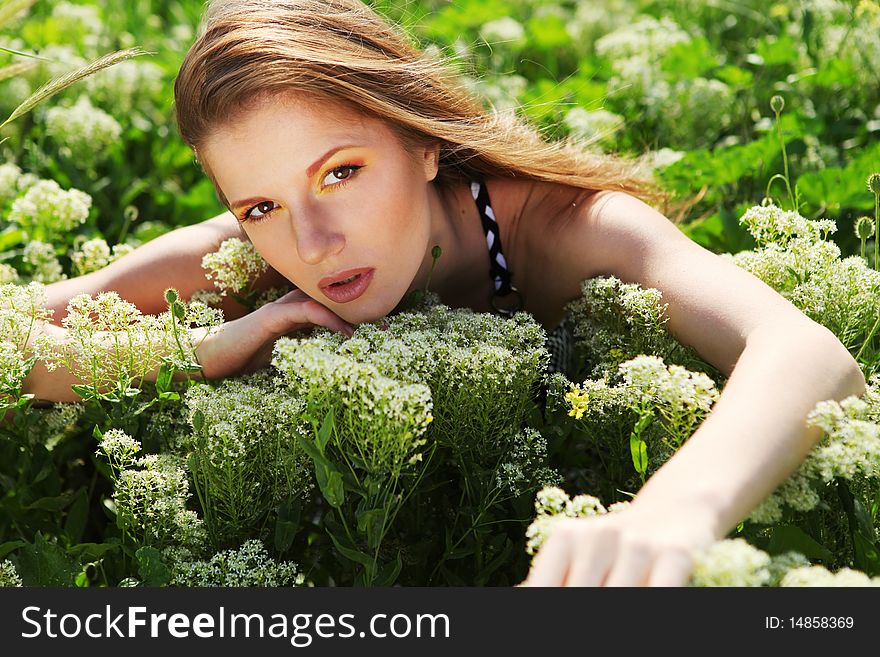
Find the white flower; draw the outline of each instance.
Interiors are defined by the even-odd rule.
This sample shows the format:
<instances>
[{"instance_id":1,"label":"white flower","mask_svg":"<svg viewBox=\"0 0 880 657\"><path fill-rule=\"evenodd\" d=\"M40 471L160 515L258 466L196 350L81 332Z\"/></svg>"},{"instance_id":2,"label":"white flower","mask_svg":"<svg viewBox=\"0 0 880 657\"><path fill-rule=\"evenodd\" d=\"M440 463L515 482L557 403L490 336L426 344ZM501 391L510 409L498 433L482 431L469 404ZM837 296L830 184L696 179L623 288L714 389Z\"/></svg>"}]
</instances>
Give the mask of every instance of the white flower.
<instances>
[{"instance_id":1,"label":"white flower","mask_svg":"<svg viewBox=\"0 0 880 657\"><path fill-rule=\"evenodd\" d=\"M480 29L480 33L484 40L493 46L497 44L502 43L512 46L520 45L525 39L525 31L522 25L517 21L510 17L504 17L485 23Z\"/></svg>"},{"instance_id":2,"label":"white flower","mask_svg":"<svg viewBox=\"0 0 880 657\"><path fill-rule=\"evenodd\" d=\"M10 222L19 224L26 229L31 231L39 227L49 236L62 234L70 231L87 219L92 200L89 195L76 189L64 190L53 180L41 180L30 187L24 195L14 201L8 216Z\"/></svg>"},{"instance_id":3,"label":"white flower","mask_svg":"<svg viewBox=\"0 0 880 657\"><path fill-rule=\"evenodd\" d=\"M577 140L588 142L592 141L613 142L615 136L624 128L624 117L603 109L588 111L581 107L574 107L566 113L563 122Z\"/></svg>"},{"instance_id":4,"label":"white flower","mask_svg":"<svg viewBox=\"0 0 880 657\"><path fill-rule=\"evenodd\" d=\"M11 561L6 559L1 561L0 562L0 588L9 587L22 587L22 581Z\"/></svg>"},{"instance_id":5,"label":"white flower","mask_svg":"<svg viewBox=\"0 0 880 657\"><path fill-rule=\"evenodd\" d=\"M205 255L202 260L202 267L208 271L206 278L213 281L217 289L224 295L228 293L237 293L245 291L252 282L267 270L268 265L259 254L251 242L246 242L236 238L230 238L221 243L217 251Z\"/></svg>"},{"instance_id":6,"label":"white flower","mask_svg":"<svg viewBox=\"0 0 880 657\"><path fill-rule=\"evenodd\" d=\"M262 542L255 539L247 541L237 550L228 550L219 552L206 561L189 560L179 557L171 562L174 573L172 584L176 586L201 587L281 587L298 586L304 584L304 576L298 570L297 564L283 561L277 562L271 558Z\"/></svg>"},{"instance_id":7,"label":"white flower","mask_svg":"<svg viewBox=\"0 0 880 657\"><path fill-rule=\"evenodd\" d=\"M17 196L19 191L18 184L19 179L22 173L21 169L12 162L0 164L0 206L13 199Z\"/></svg>"},{"instance_id":8,"label":"white flower","mask_svg":"<svg viewBox=\"0 0 880 657\"><path fill-rule=\"evenodd\" d=\"M87 95L82 95L72 107L55 106L46 111L46 133L62 146L66 155L81 162L90 163L97 161L108 147L118 142L122 129L119 123L111 116L102 110L93 106Z\"/></svg>"},{"instance_id":9,"label":"white flower","mask_svg":"<svg viewBox=\"0 0 880 657\"><path fill-rule=\"evenodd\" d=\"M766 585L770 578L769 567L771 560L768 554L754 547L741 538L719 541L696 556L692 576L692 585L706 587L730 586L739 587L754 587Z\"/></svg>"}]
</instances>

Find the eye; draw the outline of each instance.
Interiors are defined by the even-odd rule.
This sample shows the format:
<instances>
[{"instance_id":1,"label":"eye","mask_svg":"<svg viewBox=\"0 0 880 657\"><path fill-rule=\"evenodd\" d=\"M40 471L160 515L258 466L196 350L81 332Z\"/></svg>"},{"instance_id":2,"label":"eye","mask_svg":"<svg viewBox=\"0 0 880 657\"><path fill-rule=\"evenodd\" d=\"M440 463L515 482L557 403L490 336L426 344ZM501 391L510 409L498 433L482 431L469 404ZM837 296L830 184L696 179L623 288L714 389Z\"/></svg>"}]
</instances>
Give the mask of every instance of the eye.
<instances>
[{"instance_id":1,"label":"eye","mask_svg":"<svg viewBox=\"0 0 880 657\"><path fill-rule=\"evenodd\" d=\"M272 201L262 201L247 211L244 215L244 220L258 220L264 218L270 214L271 212L279 207L277 204Z\"/></svg>"},{"instance_id":2,"label":"eye","mask_svg":"<svg viewBox=\"0 0 880 657\"><path fill-rule=\"evenodd\" d=\"M323 181L324 187L340 186L349 180L354 176L354 172L361 168L361 165L342 165L331 170L325 177Z\"/></svg>"}]
</instances>

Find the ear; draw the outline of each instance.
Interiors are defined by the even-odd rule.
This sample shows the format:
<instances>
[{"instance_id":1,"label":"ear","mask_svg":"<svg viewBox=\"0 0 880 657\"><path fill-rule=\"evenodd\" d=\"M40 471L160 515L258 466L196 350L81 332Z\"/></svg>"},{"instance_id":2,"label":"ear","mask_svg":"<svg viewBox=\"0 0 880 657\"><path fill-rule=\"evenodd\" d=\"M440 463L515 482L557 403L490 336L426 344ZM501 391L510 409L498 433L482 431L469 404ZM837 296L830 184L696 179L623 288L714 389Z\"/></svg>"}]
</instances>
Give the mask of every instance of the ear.
<instances>
[{"instance_id":1,"label":"ear","mask_svg":"<svg viewBox=\"0 0 880 657\"><path fill-rule=\"evenodd\" d=\"M426 180L429 182L436 177L439 169L439 165L440 141L429 144L419 151L423 157L422 163L423 163Z\"/></svg>"}]
</instances>

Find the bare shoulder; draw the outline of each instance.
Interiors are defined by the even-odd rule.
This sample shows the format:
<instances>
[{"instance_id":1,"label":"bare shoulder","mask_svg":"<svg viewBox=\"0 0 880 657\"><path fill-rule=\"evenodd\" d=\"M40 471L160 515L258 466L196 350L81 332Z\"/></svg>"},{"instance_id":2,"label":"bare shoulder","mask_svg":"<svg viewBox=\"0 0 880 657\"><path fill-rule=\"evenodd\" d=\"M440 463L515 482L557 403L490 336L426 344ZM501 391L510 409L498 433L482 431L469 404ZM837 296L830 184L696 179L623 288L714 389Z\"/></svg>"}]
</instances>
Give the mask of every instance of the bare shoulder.
<instances>
[{"instance_id":1,"label":"bare shoulder","mask_svg":"<svg viewBox=\"0 0 880 657\"><path fill-rule=\"evenodd\" d=\"M546 266L547 290L558 287L563 301L578 298L582 280L599 276L614 276L626 282L657 289L668 308L668 329L680 342L694 347L702 357L726 373L731 371L750 334L764 326L803 325L810 322L794 306L757 278L690 239L663 214L635 197L621 192L600 192L588 198L580 208L573 208L562 216L549 218L547 225L555 227L542 233L537 222L533 232L536 252L552 252Z\"/></svg>"}]
</instances>

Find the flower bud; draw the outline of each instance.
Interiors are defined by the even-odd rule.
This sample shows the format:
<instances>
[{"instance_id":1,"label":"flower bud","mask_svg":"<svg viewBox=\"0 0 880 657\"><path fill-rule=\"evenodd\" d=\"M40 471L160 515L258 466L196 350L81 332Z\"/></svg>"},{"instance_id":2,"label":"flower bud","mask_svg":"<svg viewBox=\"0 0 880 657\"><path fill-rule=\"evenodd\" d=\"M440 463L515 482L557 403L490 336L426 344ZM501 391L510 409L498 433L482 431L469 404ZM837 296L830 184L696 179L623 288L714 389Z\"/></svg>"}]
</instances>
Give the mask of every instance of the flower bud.
<instances>
[{"instance_id":1,"label":"flower bud","mask_svg":"<svg viewBox=\"0 0 880 657\"><path fill-rule=\"evenodd\" d=\"M873 236L875 228L873 218L866 216L860 216L855 223L855 235L861 240L867 239Z\"/></svg>"},{"instance_id":2,"label":"flower bud","mask_svg":"<svg viewBox=\"0 0 880 657\"><path fill-rule=\"evenodd\" d=\"M770 104L771 110L778 114L784 109L784 98L779 95L775 95L770 99Z\"/></svg>"},{"instance_id":3,"label":"flower bud","mask_svg":"<svg viewBox=\"0 0 880 657\"><path fill-rule=\"evenodd\" d=\"M880 196L880 173L875 172L869 175L866 181L867 186L869 191L871 191L875 196Z\"/></svg>"},{"instance_id":4,"label":"flower bud","mask_svg":"<svg viewBox=\"0 0 880 657\"><path fill-rule=\"evenodd\" d=\"M178 301L179 297L178 292L172 288L168 288L165 292L165 299L168 304L173 304Z\"/></svg>"}]
</instances>

